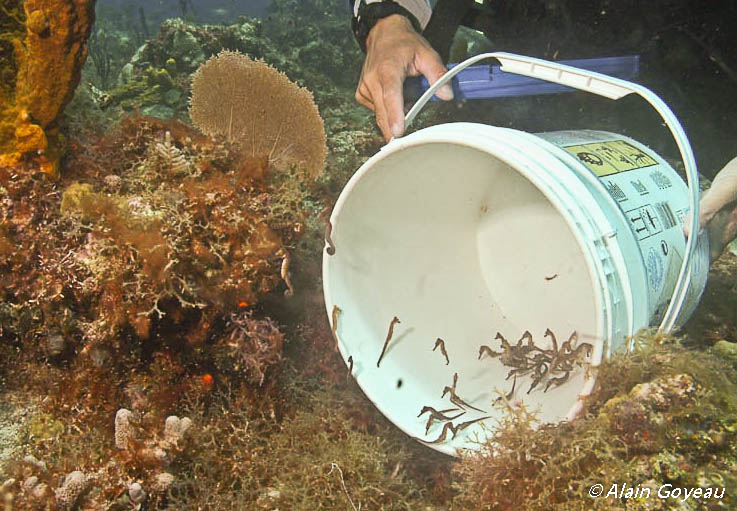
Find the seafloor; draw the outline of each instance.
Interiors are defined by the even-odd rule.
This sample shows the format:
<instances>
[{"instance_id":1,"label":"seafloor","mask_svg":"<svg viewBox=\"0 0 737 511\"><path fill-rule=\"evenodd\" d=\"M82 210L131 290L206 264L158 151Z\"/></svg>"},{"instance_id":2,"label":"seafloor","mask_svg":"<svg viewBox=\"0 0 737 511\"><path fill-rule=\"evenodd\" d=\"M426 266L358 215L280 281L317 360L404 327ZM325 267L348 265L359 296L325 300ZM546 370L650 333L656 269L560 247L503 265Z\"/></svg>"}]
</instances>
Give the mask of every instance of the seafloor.
<instances>
[{"instance_id":1,"label":"seafloor","mask_svg":"<svg viewBox=\"0 0 737 511\"><path fill-rule=\"evenodd\" d=\"M537 425L534 411L511 406L488 443L456 460L437 453L401 433L362 395L334 346L320 286L325 217L350 175L384 143L370 115L352 99L363 58L350 33L347 10L341 0L273 0L268 17L260 20L217 12L227 23L198 23L198 5L185 2L159 26L146 8L98 6L80 82L76 84L73 36L53 47L56 15L86 2L0 0L3 96L0 109L0 307L0 494L5 510L191 510L282 509L694 510L735 509L737 486L737 255L728 250L713 264L700 306L679 335L639 334L633 354L619 354L603 366L583 417L571 423ZM596 1L584 7L565 1L497 3L498 38L484 44L472 34L457 37L453 57L492 48L552 59L641 54L640 81L661 96L684 122L703 175L710 177L735 154L737 126L735 6L728 2L703 3L678 0L643 3ZM454 120L485 122L530 131L588 128L620 132L641 141L675 163L678 154L658 118L637 99L605 100L571 92L563 95L434 105L420 118L419 126ZM262 122L260 130L221 121L222 84L235 84L247 99L240 115ZM667 499L624 490L629 488L704 488L699 497ZM320 123L310 97L272 69L312 92L327 138L301 136ZM28 74L18 79L24 69L46 69L51 53L66 74ZM595 484L618 485L617 496L591 498L587 492ZM285 111L294 124L298 148L280 136ZM78 12L70 26L85 39L84 16ZM270 68L229 53L208 61L224 49L263 60ZM706 496L707 488L724 488L723 497ZM244 77L265 85L249 89ZM40 112L56 112L44 122Z\"/></svg>"}]
</instances>

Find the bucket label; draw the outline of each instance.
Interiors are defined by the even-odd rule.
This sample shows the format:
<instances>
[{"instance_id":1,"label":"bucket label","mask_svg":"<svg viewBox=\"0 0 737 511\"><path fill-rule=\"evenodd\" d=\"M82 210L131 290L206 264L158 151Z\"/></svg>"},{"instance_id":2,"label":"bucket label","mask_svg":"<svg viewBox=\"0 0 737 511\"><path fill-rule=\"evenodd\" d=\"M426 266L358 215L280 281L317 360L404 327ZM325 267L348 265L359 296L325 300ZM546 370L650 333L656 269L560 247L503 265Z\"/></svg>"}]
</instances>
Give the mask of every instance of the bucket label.
<instances>
[{"instance_id":1,"label":"bucket label","mask_svg":"<svg viewBox=\"0 0 737 511\"><path fill-rule=\"evenodd\" d=\"M625 211L627 217L636 236L640 241L660 233L666 230L676 226L678 222L668 202L664 201L653 204L647 203L637 208Z\"/></svg>"},{"instance_id":2,"label":"bucket label","mask_svg":"<svg viewBox=\"0 0 737 511\"><path fill-rule=\"evenodd\" d=\"M664 265L663 258L659 252L655 248L651 247L648 251L646 263L647 269L648 281L651 288L654 292L659 294L662 290L661 287L663 283L664 271Z\"/></svg>"},{"instance_id":3,"label":"bucket label","mask_svg":"<svg viewBox=\"0 0 737 511\"><path fill-rule=\"evenodd\" d=\"M662 190L666 190L672 187L672 182L668 176L658 169L657 169L650 173L650 177L655 185Z\"/></svg>"},{"instance_id":4,"label":"bucket label","mask_svg":"<svg viewBox=\"0 0 737 511\"><path fill-rule=\"evenodd\" d=\"M579 145L572 145L563 148L577 158L599 177L642 168L658 165L658 161L644 151L627 141L623 140L613 140L602 142L595 142Z\"/></svg>"},{"instance_id":5,"label":"bucket label","mask_svg":"<svg viewBox=\"0 0 737 511\"><path fill-rule=\"evenodd\" d=\"M599 178L608 195L615 201L623 214L621 226L629 231L621 237L628 239L631 232L638 249L638 254L629 256L627 264L644 270L645 280L632 285L642 285L648 296L649 323L655 324L661 321L680 273L685 242L681 226L689 211L688 188L683 180L668 163L655 152L636 141L619 134L601 131L579 130L536 134L541 138L555 145L567 153L565 160L575 158L579 163L576 167L576 172L583 172L584 168ZM691 268L691 283L680 317L687 318L694 309L705 286L709 264L708 239L705 235L700 237Z\"/></svg>"}]
</instances>

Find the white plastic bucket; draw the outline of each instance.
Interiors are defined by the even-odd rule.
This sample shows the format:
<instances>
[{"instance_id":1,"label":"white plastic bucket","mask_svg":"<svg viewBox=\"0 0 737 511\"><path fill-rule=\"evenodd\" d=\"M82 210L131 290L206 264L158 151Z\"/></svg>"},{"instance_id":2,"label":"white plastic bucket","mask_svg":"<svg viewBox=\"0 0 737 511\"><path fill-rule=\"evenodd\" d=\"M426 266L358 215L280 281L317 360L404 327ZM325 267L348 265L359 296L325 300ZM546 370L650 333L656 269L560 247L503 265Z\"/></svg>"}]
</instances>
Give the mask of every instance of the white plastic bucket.
<instances>
[{"instance_id":1,"label":"white plastic bucket","mask_svg":"<svg viewBox=\"0 0 737 511\"><path fill-rule=\"evenodd\" d=\"M621 349L636 331L660 321L678 284L679 267L686 266L690 279L679 320L683 321L695 306L705 285L708 266L708 241L701 236L690 265L682 264L687 249L680 222L689 210L689 188L659 155L636 141L617 134L581 130L535 135L510 129L470 123L451 123L427 128L391 142L358 169L343 191L331 215L333 253L323 255L325 304L341 351L359 385L376 406L404 432L440 451L455 455L458 448L474 448L505 410L497 398L509 393L515 379L505 379L515 364L502 363L501 357L478 357L481 344L502 353L498 332L514 345L527 330L538 348L549 350L553 345L545 330L553 331L560 344L576 331L579 343L591 343L593 350L558 386L549 381L566 373L546 374L530 392L535 372L518 376L510 400L538 410L541 421L554 422L574 417L581 409L581 397L592 392L596 367L613 350ZM426 433L428 414L417 417L426 405L439 411L458 407L447 416L465 413L449 422L454 426L481 419L443 438L444 420L436 420ZM384 354L378 364L393 317L398 318ZM464 403L450 403L449 386ZM435 346L438 337L443 340L448 359Z\"/></svg>"}]
</instances>

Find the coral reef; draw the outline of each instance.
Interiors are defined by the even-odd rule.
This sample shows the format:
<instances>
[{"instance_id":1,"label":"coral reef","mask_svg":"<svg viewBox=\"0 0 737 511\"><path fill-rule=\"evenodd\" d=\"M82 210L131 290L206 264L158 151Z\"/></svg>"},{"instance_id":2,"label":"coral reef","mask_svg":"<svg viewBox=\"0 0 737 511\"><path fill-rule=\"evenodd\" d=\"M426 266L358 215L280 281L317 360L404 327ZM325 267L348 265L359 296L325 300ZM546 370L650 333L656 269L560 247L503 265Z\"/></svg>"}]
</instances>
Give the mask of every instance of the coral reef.
<instances>
[{"instance_id":1,"label":"coral reef","mask_svg":"<svg viewBox=\"0 0 737 511\"><path fill-rule=\"evenodd\" d=\"M226 48L242 52L257 58L268 58L269 62L280 61L277 53L271 50L262 34L261 21L240 17L237 23L230 25L200 25L177 18L164 21L155 37L143 44L121 68L116 81L97 102L99 107L105 109L118 106L128 113L139 107L143 114L166 118L174 116L186 117L190 75L208 58Z\"/></svg>"},{"instance_id":2,"label":"coral reef","mask_svg":"<svg viewBox=\"0 0 737 511\"><path fill-rule=\"evenodd\" d=\"M5 357L1 370L49 395L44 410L30 421L28 434L40 457L50 460L50 474L73 471L80 466L100 466L98 460L134 451L132 462L159 466L146 481L137 476L143 492L127 491L131 501L145 494L147 503L164 498L173 480L160 469L171 456L162 444L178 450L187 421L170 418L160 443L149 445L145 435L154 420L163 420L189 391L206 396L219 381L201 369L202 365L223 371L223 384L231 375L244 374L256 385L263 384L268 371L280 362L284 338L271 320L253 318L249 310L273 289L284 286L284 261L301 232L307 196L306 185L295 183L296 170L272 171L265 159L248 159L178 123L138 117L125 120L118 130L74 151L68 161L72 171L59 187L35 174L1 174L3 259L0 339L3 346L22 346L21 357ZM86 429L96 423L104 435L91 443L90 453L76 458L67 452L55 454L47 442L67 434L65 423ZM120 468L105 465L88 499L107 501L121 475ZM50 499L51 492L29 482L27 494ZM227 333L213 341L213 327L226 324L225 317L231 317ZM111 438L103 425L115 414L116 429ZM73 503L79 497L59 491L60 499ZM182 185L173 190L165 184L175 177ZM182 382L183 372L201 375ZM49 474L44 481L50 489L56 487ZM56 414L77 410L60 421ZM130 411L116 409L127 403ZM231 349L233 342L243 350Z\"/></svg>"},{"instance_id":3,"label":"coral reef","mask_svg":"<svg viewBox=\"0 0 737 511\"><path fill-rule=\"evenodd\" d=\"M407 509L651 510L731 509L737 489L737 386L735 292L737 257L728 254L713 267L703 303L681 339L642 334L635 353L618 355L600 369L597 391L587 400L584 416L573 423L538 424L534 412L511 403L489 442L456 462L415 442L391 425L362 394L335 350L319 287L322 222L349 175L384 143L369 113L355 104L352 96L362 59L345 20L345 4L339 0L273 0L268 20L238 19L230 25L200 25L190 20L166 20L158 30L134 9L137 33L110 20L95 27L95 61L89 60L85 78L100 90L81 86L67 135L68 152L58 183L44 178L38 156L0 167L0 379L4 389L0 420L0 440L5 444L0 461L0 502L15 510L154 509ZM314 89L330 147L323 174L308 180L303 157L287 162L268 158L273 136L260 156L231 141L222 127L204 135L187 124L191 72L225 48L266 61L299 85ZM3 0L0 74L11 78L2 92L11 99L19 66L11 41L27 36L27 27L45 34L45 17L27 14L16 1ZM597 482L655 489L662 485L726 488L725 499L589 498L587 489ZM541 101L532 98L521 107L467 108L460 117L506 124L528 111L528 125L539 126ZM17 134L31 147L41 145L59 122L41 132L30 111ZM423 121L457 120L460 103L433 109ZM555 98L557 111L578 111L580 99ZM16 144L17 112L2 125ZM601 127L614 129L618 116L602 115Z\"/></svg>"},{"instance_id":4,"label":"coral reef","mask_svg":"<svg viewBox=\"0 0 737 511\"><path fill-rule=\"evenodd\" d=\"M153 119L140 118L127 121L114 145L123 148L122 161L135 162L119 174L101 166L100 192L88 183L73 183L63 191L60 209L66 222L80 222L90 233L73 256L82 273L79 295L98 301L98 315L81 327L87 342L86 353L93 352L93 343L111 344L113 338L129 326L141 340L150 337L152 324L169 320L190 331L183 336L193 346L200 346L209 334L211 324L217 315L255 305L261 297L281 284L281 265L286 253L285 244L291 244L297 235L294 228L271 224L269 202L262 199L264 195L278 195L278 191L269 184L268 173L274 174L265 159L240 158L234 161L224 146L207 141L181 124L173 123L167 126ZM173 177L181 184L174 191L163 185Z\"/></svg>"},{"instance_id":5,"label":"coral reef","mask_svg":"<svg viewBox=\"0 0 737 511\"><path fill-rule=\"evenodd\" d=\"M264 38L261 20L239 17L236 23L229 25L200 25L178 18L167 20L162 24L159 32L154 39L143 46L138 59L132 63L134 68L139 61L160 69L175 69L177 73L191 74L210 57L225 48L262 58L268 55L268 41Z\"/></svg>"},{"instance_id":6,"label":"coral reef","mask_svg":"<svg viewBox=\"0 0 737 511\"><path fill-rule=\"evenodd\" d=\"M123 449L113 456L106 444L102 449L108 458L93 472L74 470L66 474L57 488L52 492L50 488L53 483L52 471L64 468L54 466L50 468L32 456L28 456L16 466L17 479L7 479L2 490L5 494L5 502L14 501L18 509L55 509L69 511L78 508L84 501L84 509L129 509L129 505L141 505L145 500L155 505L166 502L166 492L177 479L174 475L164 470L175 466L176 459L187 450L187 440L192 423L191 419L171 416L164 422L163 433L142 433L157 430L152 419L143 419L135 426L142 434L140 441L132 441ZM115 441L122 436L121 425L116 416L115 429ZM125 416L128 410L120 410L117 417ZM36 448L43 449L42 444L37 444Z\"/></svg>"},{"instance_id":7,"label":"coral reef","mask_svg":"<svg viewBox=\"0 0 737 511\"><path fill-rule=\"evenodd\" d=\"M194 450L173 487L172 504L177 508L184 508L196 501L202 508L229 510L246 508L257 509L298 509L318 506L330 509L351 509L349 502L357 506L387 509L421 509L423 498L417 484L404 474L401 465L413 456L403 445L403 440L375 410L365 409L352 392L312 388L310 393L296 386L295 391L304 401L293 416L259 416L263 412L253 406L246 406L237 393L220 395L216 406L206 409L198 405L191 411L197 423L207 424L193 433L191 441ZM350 412L361 409L372 428L369 433L350 418ZM219 463L220 459L228 459L227 464Z\"/></svg>"},{"instance_id":8,"label":"coral reef","mask_svg":"<svg viewBox=\"0 0 737 511\"><path fill-rule=\"evenodd\" d=\"M0 50L0 101L3 108L7 106L5 102L10 98L15 84L15 79L17 72L17 63L15 57L14 45L13 41L22 38L25 31L25 12L22 8L22 4L16 0L3 0L0 3L0 10L4 16L0 16Z\"/></svg>"},{"instance_id":9,"label":"coral reef","mask_svg":"<svg viewBox=\"0 0 737 511\"><path fill-rule=\"evenodd\" d=\"M357 44L353 41L349 26L346 22L342 3L334 0L313 0L306 2L295 0L273 0L269 7L270 16L264 22L264 32L275 44L280 55L288 62L298 63L302 76L289 76L294 80L304 81L305 85L321 94L325 92L324 82L329 80L331 86L352 92L356 85L356 80L360 73L363 58ZM322 96L320 103L328 102L330 96Z\"/></svg>"},{"instance_id":10,"label":"coral reef","mask_svg":"<svg viewBox=\"0 0 737 511\"><path fill-rule=\"evenodd\" d=\"M98 16L88 41L88 64L83 71L89 71L83 75L84 79L92 83L102 91L106 91L115 86L121 69L135 53L141 43L137 43L128 31L120 30L116 23L118 21L114 16ZM103 5L98 5L98 10L104 13L105 9Z\"/></svg>"},{"instance_id":11,"label":"coral reef","mask_svg":"<svg viewBox=\"0 0 737 511\"><path fill-rule=\"evenodd\" d=\"M121 408L116 412L115 421L115 427L114 431L115 445L117 449L127 449L131 443L135 440L135 430L133 424L136 418L134 413L127 409Z\"/></svg>"},{"instance_id":12,"label":"coral reef","mask_svg":"<svg viewBox=\"0 0 737 511\"><path fill-rule=\"evenodd\" d=\"M343 6L331 0L315 7L312 2L295 2L289 1L273 2L271 8L274 14L266 21L240 16L231 24L199 24L180 18L165 20L155 36L143 44L121 68L116 83L106 90L104 99L97 100L102 108L119 107L128 112L140 107L142 114L167 118L173 116L186 117L187 105L185 99L189 96L190 74L208 59L225 49L242 53L254 59L262 59L288 76L290 80L312 91L321 108L340 108L352 100L354 82L360 71L361 55L342 13ZM100 83L97 70L99 66L95 65L95 80ZM101 41L98 37L93 43L97 45ZM308 16L310 23L303 22Z\"/></svg>"},{"instance_id":13,"label":"coral reef","mask_svg":"<svg viewBox=\"0 0 737 511\"><path fill-rule=\"evenodd\" d=\"M31 154L37 158L41 169L48 174L56 177L64 143L58 131L57 120L66 105L71 99L80 78L81 69L86 57L86 44L94 18L94 0L26 0L22 4L25 15L25 36L22 41L17 37L13 39L14 53L12 66L16 69L15 84L12 91L3 90L0 99L0 165L7 166L18 164L24 156ZM3 10L18 22L22 20L12 2L3 2Z\"/></svg>"},{"instance_id":14,"label":"coral reef","mask_svg":"<svg viewBox=\"0 0 737 511\"><path fill-rule=\"evenodd\" d=\"M252 310L271 293L292 295L290 254L303 232L311 202L303 168L295 161L285 168L265 157L250 157L228 143L203 136L182 123L138 116L124 119L116 129L81 144L72 138L67 172L58 185L42 178L40 173L0 170L0 248L3 253L0 286L0 339L2 347L18 346L18 354L3 359L2 374L48 396L40 411L30 419L26 431L29 449L48 469L26 462L9 463L6 469L15 475L3 492L22 510L54 505L59 509L96 508L124 509L142 504L163 509L178 478L175 461L185 451L191 420L170 415L187 399L209 400L214 388L238 383L241 376L268 395L267 377L281 363L284 337L274 322Z\"/></svg>"}]
</instances>

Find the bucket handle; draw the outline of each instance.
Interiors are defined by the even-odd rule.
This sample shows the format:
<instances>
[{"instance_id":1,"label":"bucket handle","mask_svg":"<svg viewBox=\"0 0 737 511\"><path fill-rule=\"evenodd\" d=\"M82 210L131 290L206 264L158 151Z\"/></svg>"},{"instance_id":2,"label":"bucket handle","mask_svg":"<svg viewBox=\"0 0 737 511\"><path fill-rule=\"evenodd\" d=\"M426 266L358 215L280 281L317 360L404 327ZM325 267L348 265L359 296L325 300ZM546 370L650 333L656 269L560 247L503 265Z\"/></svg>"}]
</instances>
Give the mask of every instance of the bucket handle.
<instances>
[{"instance_id":1,"label":"bucket handle","mask_svg":"<svg viewBox=\"0 0 737 511\"><path fill-rule=\"evenodd\" d=\"M409 127L416 116L437 90L465 68L481 60L495 58L500 62L502 71L531 77L571 87L615 100L632 93L638 94L648 102L661 116L674 138L684 163L689 190L690 224L690 235L686 242L685 254L670 302L659 327L659 331L667 333L672 330L682 309L691 280L691 265L698 241L699 223L699 179L695 160L691 146L681 125L672 111L658 96L644 86L591 71L534 58L503 52L493 52L474 56L457 65L446 73L423 93L406 115L405 120L405 127Z\"/></svg>"}]
</instances>

